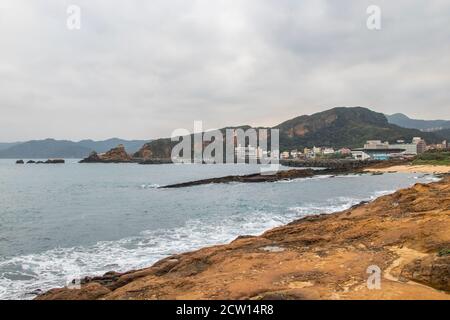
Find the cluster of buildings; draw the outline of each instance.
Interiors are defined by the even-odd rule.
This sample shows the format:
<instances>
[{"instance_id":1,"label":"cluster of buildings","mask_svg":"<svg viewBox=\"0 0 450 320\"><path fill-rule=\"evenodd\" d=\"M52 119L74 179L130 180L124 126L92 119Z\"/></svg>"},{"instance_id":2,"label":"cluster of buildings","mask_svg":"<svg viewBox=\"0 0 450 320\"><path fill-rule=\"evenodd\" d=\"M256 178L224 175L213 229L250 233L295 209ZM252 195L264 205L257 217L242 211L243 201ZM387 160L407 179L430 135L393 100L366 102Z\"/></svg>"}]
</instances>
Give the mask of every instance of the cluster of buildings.
<instances>
[{"instance_id":1,"label":"cluster of buildings","mask_svg":"<svg viewBox=\"0 0 450 320\"><path fill-rule=\"evenodd\" d=\"M343 148L338 150L330 147L314 147L312 148L305 148L302 150L297 150L297 149L289 151L285 151L280 154L280 159L313 159L323 157L341 155L345 157L351 155L351 150L347 148Z\"/></svg>"},{"instance_id":2,"label":"cluster of buildings","mask_svg":"<svg viewBox=\"0 0 450 320\"><path fill-rule=\"evenodd\" d=\"M439 144L432 144L427 146L427 150L448 150L450 146L446 139Z\"/></svg>"},{"instance_id":3,"label":"cluster of buildings","mask_svg":"<svg viewBox=\"0 0 450 320\"><path fill-rule=\"evenodd\" d=\"M299 150L284 151L280 153L274 154L271 156L277 156L281 159L299 159L304 160L322 158L352 158L356 160L387 160L395 158L411 158L428 150L441 149L448 149L449 145L446 140L439 144L427 145L425 141L420 137L414 137L410 143L403 140L399 140L395 143L383 142L380 140L370 140L366 142L362 148L348 149L350 148L343 148L336 150L330 147L320 147L306 148ZM245 147L240 145L235 148L235 156L239 159L251 159L255 160L270 156L270 152L258 147L249 146Z\"/></svg>"}]
</instances>

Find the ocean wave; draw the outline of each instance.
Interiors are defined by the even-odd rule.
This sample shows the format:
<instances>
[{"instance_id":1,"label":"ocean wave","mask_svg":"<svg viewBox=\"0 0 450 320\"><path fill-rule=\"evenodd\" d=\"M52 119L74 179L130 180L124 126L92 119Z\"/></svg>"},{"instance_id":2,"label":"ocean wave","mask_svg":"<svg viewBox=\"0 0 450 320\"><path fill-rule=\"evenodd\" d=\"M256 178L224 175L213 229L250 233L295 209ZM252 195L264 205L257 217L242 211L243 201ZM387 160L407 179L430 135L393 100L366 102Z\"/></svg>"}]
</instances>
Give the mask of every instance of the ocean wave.
<instances>
[{"instance_id":1,"label":"ocean wave","mask_svg":"<svg viewBox=\"0 0 450 320\"><path fill-rule=\"evenodd\" d=\"M0 261L0 299L29 299L34 297L36 292L44 291L54 287L61 287L72 280L88 275L100 275L112 270L119 272L146 267L161 259L173 254L194 250L204 247L228 242L243 234L250 235L256 235L268 229L287 223L295 218L296 214L279 215L269 212L255 212L245 217L237 214L215 224L211 224L207 221L197 220L188 221L185 226L173 229L145 231L134 237L126 238L116 241L103 241L89 247L58 248L36 254L31 254L14 257Z\"/></svg>"},{"instance_id":2,"label":"ocean wave","mask_svg":"<svg viewBox=\"0 0 450 320\"><path fill-rule=\"evenodd\" d=\"M237 213L223 218L190 220L182 227L167 229L152 230L141 232L138 236L125 238L115 241L102 241L88 247L57 248L40 253L24 255L0 260L0 299L32 299L36 293L56 287L62 287L72 280L88 275L100 275L112 270L120 272L147 267L157 261L170 255L197 249L207 246L226 243L241 235L257 235L267 230L290 222L307 215L322 213L330 213L347 209L364 200L369 200L380 195L390 193L390 190L377 192L367 199L362 199L347 197L336 197L320 203L307 203L294 207L271 211L255 211L247 214Z\"/></svg>"}]
</instances>

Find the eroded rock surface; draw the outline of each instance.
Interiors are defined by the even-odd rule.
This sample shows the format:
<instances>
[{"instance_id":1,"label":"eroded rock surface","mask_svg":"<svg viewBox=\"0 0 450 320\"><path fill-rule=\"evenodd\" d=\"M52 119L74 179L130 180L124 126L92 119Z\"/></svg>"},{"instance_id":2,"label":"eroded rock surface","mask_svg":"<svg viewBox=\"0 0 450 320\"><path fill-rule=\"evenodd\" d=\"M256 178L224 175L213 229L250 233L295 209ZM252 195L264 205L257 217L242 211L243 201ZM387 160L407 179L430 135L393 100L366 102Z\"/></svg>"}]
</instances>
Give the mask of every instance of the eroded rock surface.
<instances>
[{"instance_id":1,"label":"eroded rock surface","mask_svg":"<svg viewBox=\"0 0 450 320\"><path fill-rule=\"evenodd\" d=\"M99 154L95 151L91 153L88 157L80 161L80 163L125 163L132 162L132 158L126 151L124 146L121 144L115 148L114 148L103 154Z\"/></svg>"},{"instance_id":2,"label":"eroded rock surface","mask_svg":"<svg viewBox=\"0 0 450 320\"><path fill-rule=\"evenodd\" d=\"M38 299L450 299L450 258L450 177L440 182L429 184L419 184L336 214L310 216L266 232L260 236L241 236L229 244L210 247L196 251L168 257L145 269L123 273L109 273L102 277L85 278L80 290L54 289L38 297ZM374 266L381 268L381 289L371 289L367 286L368 268Z\"/></svg>"}]
</instances>

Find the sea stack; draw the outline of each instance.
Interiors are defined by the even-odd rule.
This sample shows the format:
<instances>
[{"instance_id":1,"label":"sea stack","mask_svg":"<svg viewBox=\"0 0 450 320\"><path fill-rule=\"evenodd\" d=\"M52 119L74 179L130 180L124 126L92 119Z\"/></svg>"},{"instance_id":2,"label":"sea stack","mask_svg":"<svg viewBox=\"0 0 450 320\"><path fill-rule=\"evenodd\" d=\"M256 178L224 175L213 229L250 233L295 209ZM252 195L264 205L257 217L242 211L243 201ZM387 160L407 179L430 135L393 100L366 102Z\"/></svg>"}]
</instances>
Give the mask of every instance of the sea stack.
<instances>
[{"instance_id":1,"label":"sea stack","mask_svg":"<svg viewBox=\"0 0 450 320\"><path fill-rule=\"evenodd\" d=\"M132 157L127 153L123 144L121 144L116 147L103 154L99 154L94 151L86 158L80 161L80 163L127 163L132 162Z\"/></svg>"}]
</instances>

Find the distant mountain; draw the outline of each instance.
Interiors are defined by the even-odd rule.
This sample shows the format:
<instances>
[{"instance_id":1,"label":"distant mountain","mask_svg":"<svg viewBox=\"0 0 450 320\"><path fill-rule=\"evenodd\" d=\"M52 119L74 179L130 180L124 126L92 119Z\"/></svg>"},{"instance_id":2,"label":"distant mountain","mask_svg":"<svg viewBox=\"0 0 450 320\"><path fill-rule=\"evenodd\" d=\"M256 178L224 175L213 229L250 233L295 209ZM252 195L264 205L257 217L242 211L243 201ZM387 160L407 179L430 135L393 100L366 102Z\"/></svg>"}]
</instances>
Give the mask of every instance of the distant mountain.
<instances>
[{"instance_id":1,"label":"distant mountain","mask_svg":"<svg viewBox=\"0 0 450 320\"><path fill-rule=\"evenodd\" d=\"M92 151L96 151L102 153L120 144L123 144L128 152L132 153L138 150L144 144L149 141L143 140L135 140L129 141L116 138L103 141L83 140L79 142L64 140L47 139L43 140L36 140L20 143L10 145L3 149L0 149L0 158L27 158L31 159L50 158L83 158L88 156Z\"/></svg>"},{"instance_id":2,"label":"distant mountain","mask_svg":"<svg viewBox=\"0 0 450 320\"><path fill-rule=\"evenodd\" d=\"M89 154L91 150L76 143L71 141L63 140L45 139L47 140L35 140L26 142L16 145L4 150L0 151L0 158L28 158L32 159L47 158L79 158L84 157Z\"/></svg>"},{"instance_id":3,"label":"distant mountain","mask_svg":"<svg viewBox=\"0 0 450 320\"><path fill-rule=\"evenodd\" d=\"M409 141L418 136L423 138L428 142L437 142L440 138L431 133L422 132L416 129L403 128L393 124L388 123L387 119L382 113L378 113L362 107L339 107L307 116L301 116L287 121L275 127L280 129L280 146L281 150L316 146L330 146L335 148L348 147L360 147L368 140L380 140L394 142L398 139Z\"/></svg>"},{"instance_id":4,"label":"distant mountain","mask_svg":"<svg viewBox=\"0 0 450 320\"><path fill-rule=\"evenodd\" d=\"M79 141L78 144L89 149L94 150L99 153L103 153L108 151L111 149L116 147L121 144L123 145L128 153L133 153L139 150L145 143L149 142L149 140L125 140L117 138L113 138L106 140L102 141L84 140Z\"/></svg>"},{"instance_id":5,"label":"distant mountain","mask_svg":"<svg viewBox=\"0 0 450 320\"><path fill-rule=\"evenodd\" d=\"M401 113L397 113L392 115L386 115L387 120L388 118L389 123L397 125L401 127L408 128L416 129L424 131L428 131L431 132L440 130L450 128L450 121L446 120L426 120L412 119L405 115Z\"/></svg>"},{"instance_id":6,"label":"distant mountain","mask_svg":"<svg viewBox=\"0 0 450 320\"><path fill-rule=\"evenodd\" d=\"M20 144L20 142L16 142L12 143L0 143L0 151L3 150L7 149L15 145Z\"/></svg>"},{"instance_id":7,"label":"distant mountain","mask_svg":"<svg viewBox=\"0 0 450 320\"><path fill-rule=\"evenodd\" d=\"M413 137L421 137L430 143L439 142L442 138L432 133L422 132L420 130L404 128L389 123L385 115L360 107L340 107L310 115L304 115L284 122L274 127L280 130L280 151L284 150L303 149L304 147L325 146L337 148L346 147L362 147L367 140L380 140L394 142L401 139L402 140L411 141ZM134 157L143 159L162 158L170 158L172 147L178 142L171 142L170 138L155 140L144 145L138 152L134 154ZM251 128L246 125L241 128Z\"/></svg>"}]
</instances>

